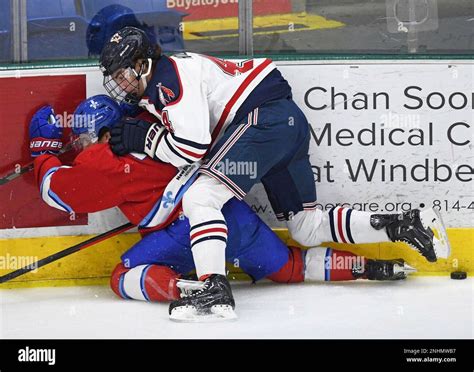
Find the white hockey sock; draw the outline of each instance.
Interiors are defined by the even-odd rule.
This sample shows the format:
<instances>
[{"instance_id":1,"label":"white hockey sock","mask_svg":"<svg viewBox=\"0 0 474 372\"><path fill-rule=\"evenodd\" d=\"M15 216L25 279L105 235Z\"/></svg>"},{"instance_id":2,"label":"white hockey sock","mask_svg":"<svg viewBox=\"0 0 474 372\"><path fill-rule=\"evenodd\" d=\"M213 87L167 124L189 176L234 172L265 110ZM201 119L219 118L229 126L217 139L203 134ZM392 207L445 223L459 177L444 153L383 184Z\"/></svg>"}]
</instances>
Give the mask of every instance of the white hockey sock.
<instances>
[{"instance_id":1,"label":"white hockey sock","mask_svg":"<svg viewBox=\"0 0 474 372\"><path fill-rule=\"evenodd\" d=\"M149 265L140 265L131 269L123 275L121 288L124 296L132 299L145 301L149 301L149 298L147 298L146 294L143 290L143 285L142 285L144 274Z\"/></svg>"},{"instance_id":2,"label":"white hockey sock","mask_svg":"<svg viewBox=\"0 0 474 372\"><path fill-rule=\"evenodd\" d=\"M201 211L207 218L203 223L198 220L196 224L196 218L190 219L190 235L192 252L198 278L204 275L211 274L218 274L225 275L225 252L227 240L227 228L225 219L220 211L202 207Z\"/></svg>"},{"instance_id":3,"label":"white hockey sock","mask_svg":"<svg viewBox=\"0 0 474 372\"><path fill-rule=\"evenodd\" d=\"M200 278L204 275L213 274L217 274L226 275L226 270L225 265L226 261L225 256L226 242L211 239L206 241L205 244L201 243L192 247L193 258L195 263L197 276Z\"/></svg>"},{"instance_id":4,"label":"white hockey sock","mask_svg":"<svg viewBox=\"0 0 474 372\"><path fill-rule=\"evenodd\" d=\"M190 233L191 247L198 277L209 274L226 274L225 265L225 251L227 240L227 228L225 219L221 211L222 207L233 195L225 186L216 180L206 175L201 175L184 195L183 202L183 208L184 214L188 217L190 224Z\"/></svg>"},{"instance_id":5,"label":"white hockey sock","mask_svg":"<svg viewBox=\"0 0 474 372\"><path fill-rule=\"evenodd\" d=\"M297 213L291 221L288 221L288 227L292 238L301 244L310 247L316 246L324 242L356 243L365 243L386 242L390 241L385 229L377 230L372 227L370 223L370 217L373 213L367 212L363 212L347 208L343 208L338 206L326 212L317 209L304 211Z\"/></svg>"},{"instance_id":6,"label":"white hockey sock","mask_svg":"<svg viewBox=\"0 0 474 372\"><path fill-rule=\"evenodd\" d=\"M328 220L331 237L331 241L343 243L367 243L386 242L390 241L385 229L377 230L370 224L370 217L375 213L367 212L363 212L348 208L336 207L327 212L328 216Z\"/></svg>"}]
</instances>

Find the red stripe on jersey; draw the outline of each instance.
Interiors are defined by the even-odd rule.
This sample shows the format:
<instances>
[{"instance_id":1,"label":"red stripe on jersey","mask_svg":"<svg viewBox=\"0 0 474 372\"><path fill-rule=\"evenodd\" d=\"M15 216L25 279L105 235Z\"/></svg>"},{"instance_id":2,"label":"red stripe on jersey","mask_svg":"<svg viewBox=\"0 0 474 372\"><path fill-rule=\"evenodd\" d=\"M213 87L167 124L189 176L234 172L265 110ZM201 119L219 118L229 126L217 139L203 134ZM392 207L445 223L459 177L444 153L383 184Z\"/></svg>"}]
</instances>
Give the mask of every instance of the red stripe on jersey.
<instances>
[{"instance_id":1,"label":"red stripe on jersey","mask_svg":"<svg viewBox=\"0 0 474 372\"><path fill-rule=\"evenodd\" d=\"M343 226L342 222L342 218L343 208L340 208L338 211L338 231L343 243L347 243L347 242L344 236L342 226Z\"/></svg>"},{"instance_id":2,"label":"red stripe on jersey","mask_svg":"<svg viewBox=\"0 0 474 372\"><path fill-rule=\"evenodd\" d=\"M193 152L180 147L175 144L176 148L183 152L184 153L190 156L200 159L204 156L205 152L201 154L195 153Z\"/></svg>"},{"instance_id":3,"label":"red stripe on jersey","mask_svg":"<svg viewBox=\"0 0 474 372\"><path fill-rule=\"evenodd\" d=\"M214 142L221 130L232 108L237 101L245 90L256 77L260 73L269 65L273 62L269 59L266 59L265 61L253 70L240 86L226 105L217 125L212 134L212 142Z\"/></svg>"},{"instance_id":4,"label":"red stripe on jersey","mask_svg":"<svg viewBox=\"0 0 474 372\"><path fill-rule=\"evenodd\" d=\"M190 239L192 240L195 238L204 234L215 232L221 232L227 234L227 229L225 228L210 228L196 233L192 235L191 235Z\"/></svg>"}]
</instances>

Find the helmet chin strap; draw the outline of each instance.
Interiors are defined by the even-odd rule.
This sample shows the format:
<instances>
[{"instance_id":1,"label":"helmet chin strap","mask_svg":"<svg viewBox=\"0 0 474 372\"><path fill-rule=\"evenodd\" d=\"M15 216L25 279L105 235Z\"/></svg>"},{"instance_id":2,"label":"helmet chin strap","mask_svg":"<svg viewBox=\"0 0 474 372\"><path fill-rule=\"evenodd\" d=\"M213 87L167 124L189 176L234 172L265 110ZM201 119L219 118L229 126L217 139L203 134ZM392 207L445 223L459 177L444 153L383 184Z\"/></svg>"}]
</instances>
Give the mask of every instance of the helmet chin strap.
<instances>
[{"instance_id":1,"label":"helmet chin strap","mask_svg":"<svg viewBox=\"0 0 474 372\"><path fill-rule=\"evenodd\" d=\"M147 60L148 64L148 68L146 72L147 73L143 73L143 64L140 74L136 77L140 79L143 85L145 91L147 87L147 82L146 78L149 74L150 75L152 67L152 59L148 58Z\"/></svg>"}]
</instances>

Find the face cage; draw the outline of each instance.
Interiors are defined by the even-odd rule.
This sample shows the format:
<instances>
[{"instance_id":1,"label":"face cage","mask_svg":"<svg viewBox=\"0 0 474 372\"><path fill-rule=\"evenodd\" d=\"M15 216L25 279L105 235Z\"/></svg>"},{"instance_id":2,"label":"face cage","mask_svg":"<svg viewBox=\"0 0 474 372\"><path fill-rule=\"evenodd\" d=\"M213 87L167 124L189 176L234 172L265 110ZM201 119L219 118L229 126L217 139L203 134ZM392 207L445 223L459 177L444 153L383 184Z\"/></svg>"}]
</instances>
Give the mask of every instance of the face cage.
<instances>
[{"instance_id":1,"label":"face cage","mask_svg":"<svg viewBox=\"0 0 474 372\"><path fill-rule=\"evenodd\" d=\"M96 132L94 131L89 131L91 132L82 133L78 135L76 134L71 134L71 143L73 148L76 152L80 152L91 145L97 143L98 141L98 137Z\"/></svg>"},{"instance_id":2,"label":"face cage","mask_svg":"<svg viewBox=\"0 0 474 372\"><path fill-rule=\"evenodd\" d=\"M139 98L136 93L139 88L140 75L133 69L129 67L116 74L115 78L112 77L112 75L104 76L104 80L103 83L104 87L110 96L119 103L125 102L131 104L136 104L139 102Z\"/></svg>"}]
</instances>

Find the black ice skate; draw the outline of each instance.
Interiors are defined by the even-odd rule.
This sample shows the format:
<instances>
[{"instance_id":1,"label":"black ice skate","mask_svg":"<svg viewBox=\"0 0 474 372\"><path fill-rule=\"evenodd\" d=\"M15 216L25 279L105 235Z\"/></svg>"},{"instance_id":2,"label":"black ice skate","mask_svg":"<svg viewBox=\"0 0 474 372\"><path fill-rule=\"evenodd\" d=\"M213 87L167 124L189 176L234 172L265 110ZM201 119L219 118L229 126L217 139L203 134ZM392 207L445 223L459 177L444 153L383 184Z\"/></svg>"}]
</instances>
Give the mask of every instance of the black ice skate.
<instances>
[{"instance_id":1,"label":"black ice skate","mask_svg":"<svg viewBox=\"0 0 474 372\"><path fill-rule=\"evenodd\" d=\"M363 269L361 268L355 267L352 272L353 276L357 279L362 278L370 280L377 280L381 281L392 280L403 280L410 274L417 271L416 269L405 263L403 259L385 260L380 260L368 259Z\"/></svg>"},{"instance_id":2,"label":"black ice skate","mask_svg":"<svg viewBox=\"0 0 474 372\"><path fill-rule=\"evenodd\" d=\"M203 282L199 281L179 280L177 285L181 292L181 299L171 302L169 309L170 319L175 321L190 322L212 321L223 320L231 320L237 318L234 310L235 304L229 282L224 275L215 274L210 276Z\"/></svg>"},{"instance_id":3,"label":"black ice skate","mask_svg":"<svg viewBox=\"0 0 474 372\"><path fill-rule=\"evenodd\" d=\"M441 217L437 211L430 209L422 211L415 209L404 213L389 215L375 214L371 216L371 224L377 231L385 227L390 240L394 242L399 241L404 242L416 249L430 262L436 262L438 257L447 258L450 253L450 247L445 228Z\"/></svg>"}]
</instances>

